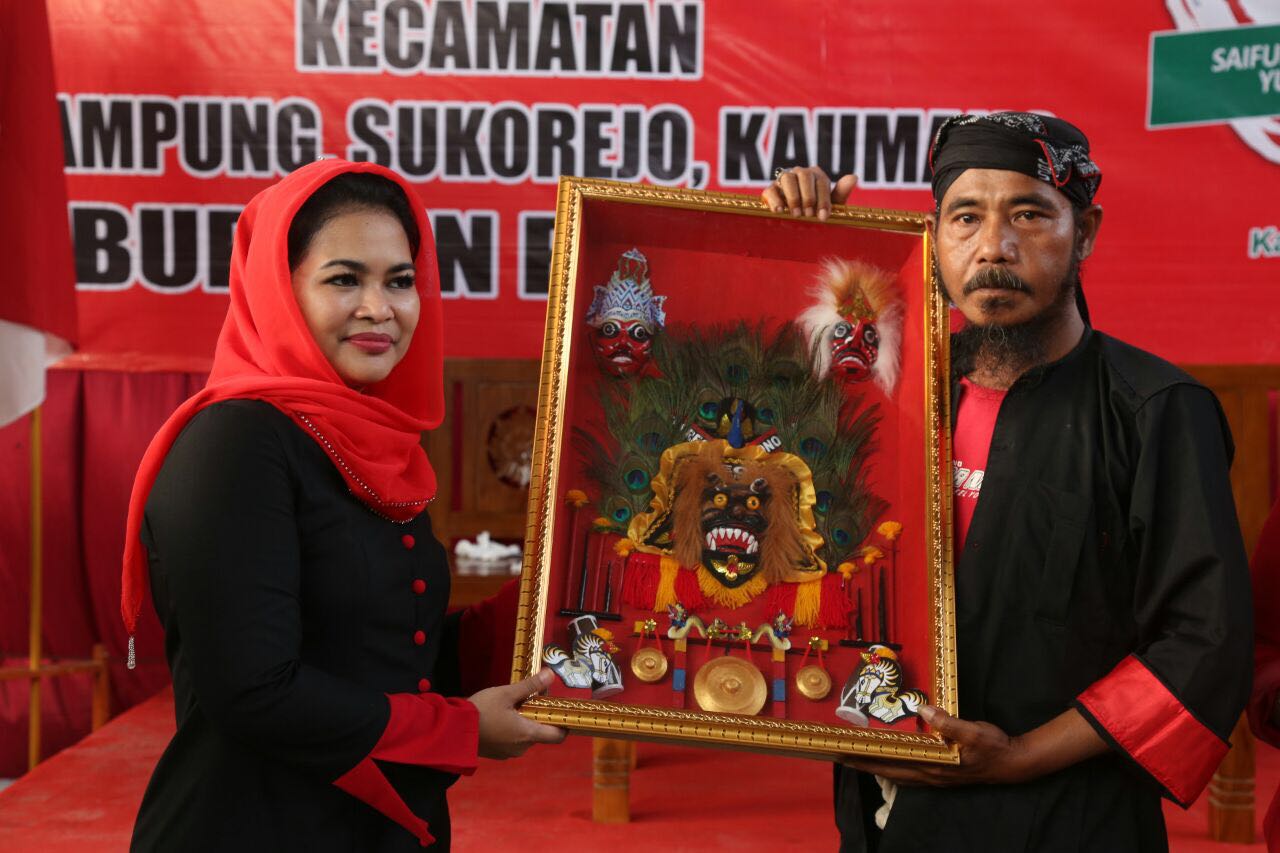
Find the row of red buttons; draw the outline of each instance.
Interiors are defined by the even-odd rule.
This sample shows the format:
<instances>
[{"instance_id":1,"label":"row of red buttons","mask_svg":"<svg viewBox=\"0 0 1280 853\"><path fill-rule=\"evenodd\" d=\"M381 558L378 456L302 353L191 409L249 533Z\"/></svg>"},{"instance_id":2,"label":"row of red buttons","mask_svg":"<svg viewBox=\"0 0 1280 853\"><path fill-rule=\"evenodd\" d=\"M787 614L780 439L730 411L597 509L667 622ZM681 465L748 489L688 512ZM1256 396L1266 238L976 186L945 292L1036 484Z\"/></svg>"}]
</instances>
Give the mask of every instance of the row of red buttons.
<instances>
[{"instance_id":1,"label":"row of red buttons","mask_svg":"<svg viewBox=\"0 0 1280 853\"><path fill-rule=\"evenodd\" d=\"M412 589L415 594L420 595L426 591L426 583L424 579L418 578L412 581ZM413 639L415 645L422 646L425 642L426 636L424 631L419 630L414 632ZM404 547L411 550L415 545L415 538L409 534L404 534L401 541ZM431 683L427 678L421 678L418 683L418 691L424 693L430 691Z\"/></svg>"},{"instance_id":2,"label":"row of red buttons","mask_svg":"<svg viewBox=\"0 0 1280 853\"><path fill-rule=\"evenodd\" d=\"M418 578L413 580L411 586L414 593L420 595L424 593L426 589L426 583L424 579ZM402 544L407 549L413 549L415 545L415 538L409 534L402 535ZM422 645L425 641L425 635L420 631L415 633L415 644Z\"/></svg>"}]
</instances>

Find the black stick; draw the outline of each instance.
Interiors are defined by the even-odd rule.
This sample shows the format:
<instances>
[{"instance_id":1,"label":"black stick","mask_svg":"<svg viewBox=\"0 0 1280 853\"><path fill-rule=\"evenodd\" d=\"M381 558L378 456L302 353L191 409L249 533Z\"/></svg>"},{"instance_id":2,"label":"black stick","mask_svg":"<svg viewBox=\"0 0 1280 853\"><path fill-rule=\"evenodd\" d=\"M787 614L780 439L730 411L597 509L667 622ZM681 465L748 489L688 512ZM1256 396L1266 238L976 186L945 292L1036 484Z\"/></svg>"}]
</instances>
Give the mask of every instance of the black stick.
<instances>
[{"instance_id":1,"label":"black stick","mask_svg":"<svg viewBox=\"0 0 1280 853\"><path fill-rule=\"evenodd\" d=\"M896 623L898 600L898 587L896 567L897 545L896 539L891 544L891 562L890 569L892 574L891 583L893 622L893 627L896 633Z\"/></svg>"},{"instance_id":2,"label":"black stick","mask_svg":"<svg viewBox=\"0 0 1280 853\"><path fill-rule=\"evenodd\" d=\"M605 593L603 607L603 612L611 612L612 592L611 576L614 565L614 559L610 558L608 562L604 581L605 587Z\"/></svg>"},{"instance_id":3,"label":"black stick","mask_svg":"<svg viewBox=\"0 0 1280 853\"><path fill-rule=\"evenodd\" d=\"M855 631L856 639L863 640L863 600L862 589L857 589L857 611L855 619Z\"/></svg>"},{"instance_id":4,"label":"black stick","mask_svg":"<svg viewBox=\"0 0 1280 853\"><path fill-rule=\"evenodd\" d=\"M879 632L880 637L884 642L888 643L890 638L888 633L886 583L883 576L884 572L883 566L880 571L879 598Z\"/></svg>"},{"instance_id":5,"label":"black stick","mask_svg":"<svg viewBox=\"0 0 1280 853\"><path fill-rule=\"evenodd\" d=\"M578 596L578 610L582 612L585 608L585 599L587 588L587 566L589 554L584 554L581 567L579 591Z\"/></svg>"}]
</instances>

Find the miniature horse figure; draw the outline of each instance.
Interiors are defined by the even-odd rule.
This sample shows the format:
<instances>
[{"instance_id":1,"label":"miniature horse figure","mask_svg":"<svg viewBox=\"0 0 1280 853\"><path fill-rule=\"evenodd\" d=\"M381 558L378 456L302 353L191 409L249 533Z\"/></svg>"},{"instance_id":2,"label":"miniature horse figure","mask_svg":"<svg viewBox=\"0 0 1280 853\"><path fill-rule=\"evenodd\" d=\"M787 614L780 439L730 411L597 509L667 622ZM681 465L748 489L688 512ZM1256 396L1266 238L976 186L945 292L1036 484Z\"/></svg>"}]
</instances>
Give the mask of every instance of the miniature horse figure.
<instances>
[{"instance_id":1,"label":"miniature horse figure","mask_svg":"<svg viewBox=\"0 0 1280 853\"><path fill-rule=\"evenodd\" d=\"M865 663L846 684L842 692L841 704L835 713L842 719L860 725L866 725L868 715L886 723L892 723L907 716L917 715L920 708L929 701L925 693L914 689L901 689L902 670L895 653L888 647L876 644L861 655Z\"/></svg>"}]
</instances>

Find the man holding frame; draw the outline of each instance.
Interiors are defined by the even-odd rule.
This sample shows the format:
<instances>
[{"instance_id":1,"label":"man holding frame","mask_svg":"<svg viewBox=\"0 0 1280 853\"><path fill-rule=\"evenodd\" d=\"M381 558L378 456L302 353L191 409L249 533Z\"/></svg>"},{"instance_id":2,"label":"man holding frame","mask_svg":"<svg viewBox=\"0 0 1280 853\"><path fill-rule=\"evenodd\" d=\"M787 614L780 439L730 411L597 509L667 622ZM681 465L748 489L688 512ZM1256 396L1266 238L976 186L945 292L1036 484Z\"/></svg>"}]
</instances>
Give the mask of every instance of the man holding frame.
<instances>
[{"instance_id":1,"label":"man holding frame","mask_svg":"<svg viewBox=\"0 0 1280 853\"><path fill-rule=\"evenodd\" d=\"M1103 214L1093 198L1102 179L1084 134L1066 121L1024 112L952 117L940 127L930 152L935 210L928 218L936 278L966 322L951 342L957 633L961 718L930 707L922 715L933 729L961 747L959 765L928 765L858 759L836 769L836 809L843 850L1166 850L1161 794L1186 806L1201 793L1225 752L1249 691L1252 636L1248 571L1227 474L1234 446L1214 395L1171 364L1092 329L1080 284L1080 264L1094 249ZM820 168L803 167L780 172L762 197L770 210L820 218L848 197L857 179L844 175L832 186Z\"/></svg>"}]
</instances>

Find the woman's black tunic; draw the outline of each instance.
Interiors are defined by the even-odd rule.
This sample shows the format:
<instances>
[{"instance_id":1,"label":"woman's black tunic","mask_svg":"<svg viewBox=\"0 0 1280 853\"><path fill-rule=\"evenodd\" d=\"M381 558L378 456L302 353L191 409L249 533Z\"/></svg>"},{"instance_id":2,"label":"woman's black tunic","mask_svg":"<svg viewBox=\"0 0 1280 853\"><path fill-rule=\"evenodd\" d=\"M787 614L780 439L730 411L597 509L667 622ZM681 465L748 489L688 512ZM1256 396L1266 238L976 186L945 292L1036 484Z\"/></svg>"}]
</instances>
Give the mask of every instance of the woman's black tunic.
<instances>
[{"instance_id":1,"label":"woman's black tunic","mask_svg":"<svg viewBox=\"0 0 1280 853\"><path fill-rule=\"evenodd\" d=\"M263 401L233 400L212 405L193 417L170 451L148 499L142 536L147 549L155 604L166 633L166 652L173 675L178 729L147 786L131 846L138 851L405 851L421 849L411 833L331 783L371 753L389 719L388 693L449 690L456 681L456 620L444 617L450 589L446 558L425 513L405 525L380 518L349 493L340 474L318 444L282 413ZM457 777L428 767L378 763L411 810L428 821L438 849L448 849L449 831L445 790Z\"/></svg>"}]
</instances>

